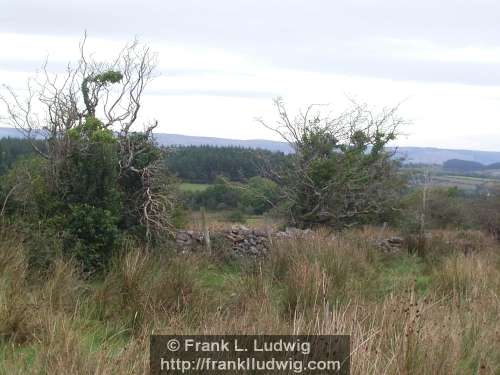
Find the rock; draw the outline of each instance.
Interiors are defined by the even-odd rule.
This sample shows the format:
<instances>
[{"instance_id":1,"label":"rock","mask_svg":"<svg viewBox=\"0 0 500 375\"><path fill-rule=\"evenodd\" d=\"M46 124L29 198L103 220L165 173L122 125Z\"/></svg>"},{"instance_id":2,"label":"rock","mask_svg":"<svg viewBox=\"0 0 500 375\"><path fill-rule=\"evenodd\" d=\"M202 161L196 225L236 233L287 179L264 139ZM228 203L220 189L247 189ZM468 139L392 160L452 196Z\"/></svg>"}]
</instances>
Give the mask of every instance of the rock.
<instances>
[{"instance_id":1,"label":"rock","mask_svg":"<svg viewBox=\"0 0 500 375\"><path fill-rule=\"evenodd\" d=\"M192 237L188 232L182 231L178 231L176 235L176 240L179 241L187 241L192 239Z\"/></svg>"},{"instance_id":2,"label":"rock","mask_svg":"<svg viewBox=\"0 0 500 375\"><path fill-rule=\"evenodd\" d=\"M259 255L260 253L255 246L251 246L249 250L249 253L252 255Z\"/></svg>"},{"instance_id":3,"label":"rock","mask_svg":"<svg viewBox=\"0 0 500 375\"><path fill-rule=\"evenodd\" d=\"M233 233L244 232L249 232L250 230L250 229L243 225L233 225L232 228Z\"/></svg>"},{"instance_id":4,"label":"rock","mask_svg":"<svg viewBox=\"0 0 500 375\"><path fill-rule=\"evenodd\" d=\"M404 242L404 239L400 237L393 237L386 239L376 242L375 244L378 248L384 252L397 252L401 250L403 246Z\"/></svg>"},{"instance_id":5,"label":"rock","mask_svg":"<svg viewBox=\"0 0 500 375\"><path fill-rule=\"evenodd\" d=\"M280 233L270 233L260 230L252 230L242 225L233 225L230 230L217 231L211 233L211 238L220 238L231 243L232 254L239 257L251 256L249 257L263 257L267 255L269 251L269 241L272 236L280 237ZM186 252L200 250L203 243L203 233L190 231L178 231L176 234L176 242L181 251ZM303 231L295 228L288 228L288 232L282 232L284 236L292 238L310 232L310 230Z\"/></svg>"},{"instance_id":6,"label":"rock","mask_svg":"<svg viewBox=\"0 0 500 375\"><path fill-rule=\"evenodd\" d=\"M400 237L394 237L387 239L388 240L386 241L392 245L397 245L402 246L404 242L404 239Z\"/></svg>"}]
</instances>

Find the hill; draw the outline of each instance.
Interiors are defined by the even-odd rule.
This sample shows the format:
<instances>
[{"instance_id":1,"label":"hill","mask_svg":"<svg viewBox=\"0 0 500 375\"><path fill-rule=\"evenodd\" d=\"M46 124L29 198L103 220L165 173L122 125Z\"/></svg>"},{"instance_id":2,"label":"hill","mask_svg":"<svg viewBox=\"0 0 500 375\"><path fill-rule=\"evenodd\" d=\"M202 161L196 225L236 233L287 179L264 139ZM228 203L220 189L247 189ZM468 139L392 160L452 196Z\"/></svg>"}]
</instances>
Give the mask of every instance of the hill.
<instances>
[{"instance_id":1,"label":"hill","mask_svg":"<svg viewBox=\"0 0 500 375\"><path fill-rule=\"evenodd\" d=\"M483 170L500 170L500 163L496 162L498 163L494 163L489 165L484 166Z\"/></svg>"},{"instance_id":2,"label":"hill","mask_svg":"<svg viewBox=\"0 0 500 375\"><path fill-rule=\"evenodd\" d=\"M20 132L13 128L0 127L0 138L20 138L21 136Z\"/></svg>"},{"instance_id":3,"label":"hill","mask_svg":"<svg viewBox=\"0 0 500 375\"><path fill-rule=\"evenodd\" d=\"M483 164L478 162L465 160L455 159L450 159L443 163L443 168L448 171L465 172L482 171L485 167Z\"/></svg>"},{"instance_id":4,"label":"hill","mask_svg":"<svg viewBox=\"0 0 500 375\"><path fill-rule=\"evenodd\" d=\"M160 144L168 146L176 145L187 146L199 146L203 145L216 146L230 146L256 149L257 148L273 151L277 151L285 153L289 153L293 151L288 144L284 142L265 140L244 140L230 139L211 137L191 136L163 133L156 133L155 137Z\"/></svg>"},{"instance_id":5,"label":"hill","mask_svg":"<svg viewBox=\"0 0 500 375\"><path fill-rule=\"evenodd\" d=\"M494 176L498 177L500 170L500 163L498 162L486 165L478 162L465 160L455 159L450 159L443 163L443 170L447 172L462 173L473 173L477 175L480 174L487 176Z\"/></svg>"},{"instance_id":6,"label":"hill","mask_svg":"<svg viewBox=\"0 0 500 375\"><path fill-rule=\"evenodd\" d=\"M443 165L447 160L456 159L486 164L496 163L500 162L500 152L471 150L447 149L420 147L400 147L398 150L398 155L406 157L406 162L425 164L434 164Z\"/></svg>"}]
</instances>

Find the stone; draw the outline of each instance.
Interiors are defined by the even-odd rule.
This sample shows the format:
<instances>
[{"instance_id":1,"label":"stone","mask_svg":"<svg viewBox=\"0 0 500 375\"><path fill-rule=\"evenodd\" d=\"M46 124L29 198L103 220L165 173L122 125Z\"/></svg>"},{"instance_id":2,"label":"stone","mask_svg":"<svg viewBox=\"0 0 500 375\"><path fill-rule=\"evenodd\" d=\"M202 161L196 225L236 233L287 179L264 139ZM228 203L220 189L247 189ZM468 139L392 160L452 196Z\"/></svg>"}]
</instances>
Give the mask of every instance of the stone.
<instances>
[{"instance_id":1,"label":"stone","mask_svg":"<svg viewBox=\"0 0 500 375\"><path fill-rule=\"evenodd\" d=\"M269 242L271 237L279 237L281 236L293 238L299 235L311 232L289 227L287 232L270 232L259 230L253 230L241 225L233 225L231 229L219 231L211 233L211 238L221 238L230 242L233 255L240 257L248 256L253 257L262 257L267 255L269 251ZM193 252L199 250L203 240L203 233L199 232L181 230L176 233L176 242L181 251Z\"/></svg>"},{"instance_id":2,"label":"stone","mask_svg":"<svg viewBox=\"0 0 500 375\"><path fill-rule=\"evenodd\" d=\"M187 241L191 239L191 235L188 232L180 231L176 233L176 240L181 241Z\"/></svg>"},{"instance_id":3,"label":"stone","mask_svg":"<svg viewBox=\"0 0 500 375\"><path fill-rule=\"evenodd\" d=\"M402 245L404 243L404 239L400 237L392 237L388 239L387 238L387 242L394 245Z\"/></svg>"}]
</instances>

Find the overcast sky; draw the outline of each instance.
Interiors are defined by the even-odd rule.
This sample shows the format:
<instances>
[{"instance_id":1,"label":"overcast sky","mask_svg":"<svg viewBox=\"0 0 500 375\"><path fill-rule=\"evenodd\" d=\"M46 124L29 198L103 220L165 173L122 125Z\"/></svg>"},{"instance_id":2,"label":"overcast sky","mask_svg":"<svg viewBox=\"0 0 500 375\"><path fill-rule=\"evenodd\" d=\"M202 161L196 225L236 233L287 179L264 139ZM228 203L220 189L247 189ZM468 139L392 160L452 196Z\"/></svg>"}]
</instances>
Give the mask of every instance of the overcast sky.
<instances>
[{"instance_id":1,"label":"overcast sky","mask_svg":"<svg viewBox=\"0 0 500 375\"><path fill-rule=\"evenodd\" d=\"M400 114L413 123L402 130L408 135L397 141L401 145L490 150L500 150L500 2L491 0L279 0L119 0L89 0L74 2L66 0L0 0L0 81L21 90L27 76L35 71L48 55L51 69L57 70L67 61L75 59L84 29L88 32L88 47L98 59L105 59L126 42L137 36L158 52L160 75L149 88L144 100L144 118L159 119L161 132L246 139L276 137L254 121L255 116L273 120L272 97L282 96L292 112L313 103L329 103L337 110L345 108L348 96L377 108L401 104Z\"/></svg>"}]
</instances>

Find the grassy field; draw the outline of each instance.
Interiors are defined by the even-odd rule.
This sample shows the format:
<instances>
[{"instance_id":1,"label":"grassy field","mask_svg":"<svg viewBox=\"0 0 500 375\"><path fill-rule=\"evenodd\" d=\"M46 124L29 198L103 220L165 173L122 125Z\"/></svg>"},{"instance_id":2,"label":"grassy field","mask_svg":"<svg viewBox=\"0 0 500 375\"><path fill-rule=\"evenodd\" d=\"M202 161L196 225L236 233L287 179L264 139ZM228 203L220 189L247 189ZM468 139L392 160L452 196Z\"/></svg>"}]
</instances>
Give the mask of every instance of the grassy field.
<instances>
[{"instance_id":1,"label":"grassy field","mask_svg":"<svg viewBox=\"0 0 500 375\"><path fill-rule=\"evenodd\" d=\"M436 175L432 177L432 184L436 186L449 187L457 187L464 190L476 190L480 186L486 184L495 184L500 186L500 180L498 179L465 176L445 175Z\"/></svg>"},{"instance_id":2,"label":"grassy field","mask_svg":"<svg viewBox=\"0 0 500 375\"><path fill-rule=\"evenodd\" d=\"M273 244L270 259L235 263L216 252L211 256L200 254L187 257L173 254L168 249L154 254L132 248L115 260L111 269L101 280L86 281L79 278L71 262L58 260L47 274L35 275L28 270L21 239L8 232L0 233L0 374L146 374L148 366L148 338L151 333L178 334L250 334L254 333L285 334L350 334L352 338L352 374L500 374L500 368L500 295L500 247L488 237L476 232L435 232L424 256L418 257L404 253L383 254L372 245L378 229L351 230L335 237L325 232L316 232L303 239L277 241ZM471 255L465 255L464 239L468 241L467 249L473 248Z\"/></svg>"},{"instance_id":3,"label":"grassy field","mask_svg":"<svg viewBox=\"0 0 500 375\"><path fill-rule=\"evenodd\" d=\"M479 186L487 184L488 185L496 185L500 186L500 179L495 173L498 171L481 171L482 175L475 176L471 175L452 174L444 170L438 166L430 166L426 167L403 167L402 171L411 175L419 176L426 173L430 173L431 177L430 181L431 185L448 188L451 187L456 187L468 191L476 190ZM417 183L424 183L423 180L419 182L417 177ZM489 173L489 176L484 174Z\"/></svg>"}]
</instances>

